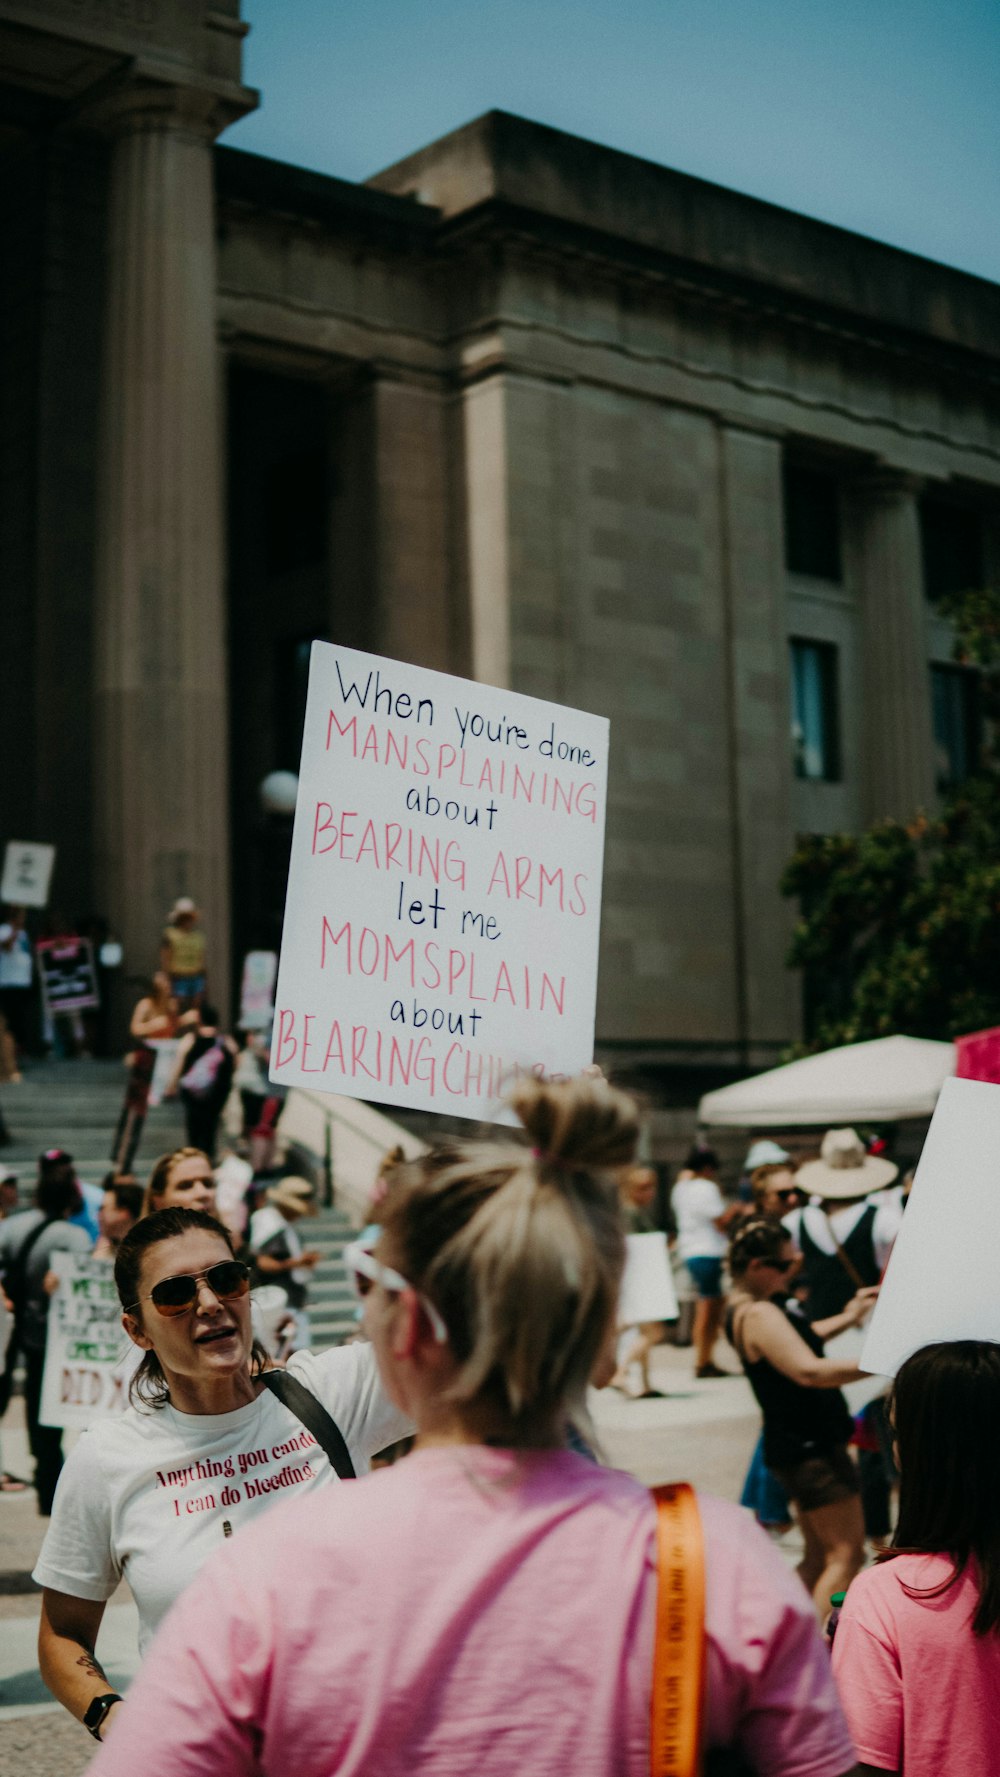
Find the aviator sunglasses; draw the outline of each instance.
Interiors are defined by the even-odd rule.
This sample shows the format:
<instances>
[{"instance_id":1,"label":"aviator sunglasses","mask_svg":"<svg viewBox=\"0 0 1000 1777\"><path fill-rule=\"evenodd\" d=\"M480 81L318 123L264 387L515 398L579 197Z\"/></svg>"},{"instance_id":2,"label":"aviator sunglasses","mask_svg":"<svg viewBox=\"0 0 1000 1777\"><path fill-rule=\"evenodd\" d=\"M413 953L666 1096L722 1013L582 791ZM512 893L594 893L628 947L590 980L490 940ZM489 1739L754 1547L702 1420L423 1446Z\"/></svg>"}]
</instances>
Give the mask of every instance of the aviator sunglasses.
<instances>
[{"instance_id":1,"label":"aviator sunglasses","mask_svg":"<svg viewBox=\"0 0 1000 1777\"><path fill-rule=\"evenodd\" d=\"M151 1300L159 1313L166 1317L174 1317L190 1311L197 1303L199 1283L203 1281L219 1301L227 1301L245 1296L249 1292L250 1268L240 1261L232 1259L219 1262L196 1274L180 1274L160 1280L148 1294L129 1306L129 1312L146 1300Z\"/></svg>"}]
</instances>

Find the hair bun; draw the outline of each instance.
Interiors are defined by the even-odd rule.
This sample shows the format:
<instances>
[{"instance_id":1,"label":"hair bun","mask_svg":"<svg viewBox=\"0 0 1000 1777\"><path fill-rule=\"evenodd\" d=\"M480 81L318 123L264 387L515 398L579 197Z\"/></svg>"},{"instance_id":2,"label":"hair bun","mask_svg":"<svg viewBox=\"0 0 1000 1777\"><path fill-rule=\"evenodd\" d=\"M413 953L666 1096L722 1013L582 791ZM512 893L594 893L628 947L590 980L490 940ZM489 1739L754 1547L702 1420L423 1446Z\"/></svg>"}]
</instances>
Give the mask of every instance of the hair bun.
<instances>
[{"instance_id":1,"label":"hair bun","mask_svg":"<svg viewBox=\"0 0 1000 1777\"><path fill-rule=\"evenodd\" d=\"M538 1152L540 1169L550 1166L554 1172L572 1170L601 1170L625 1165L633 1159L640 1129L636 1101L601 1078L579 1077L563 1082L527 1078L510 1094L509 1101Z\"/></svg>"}]
</instances>

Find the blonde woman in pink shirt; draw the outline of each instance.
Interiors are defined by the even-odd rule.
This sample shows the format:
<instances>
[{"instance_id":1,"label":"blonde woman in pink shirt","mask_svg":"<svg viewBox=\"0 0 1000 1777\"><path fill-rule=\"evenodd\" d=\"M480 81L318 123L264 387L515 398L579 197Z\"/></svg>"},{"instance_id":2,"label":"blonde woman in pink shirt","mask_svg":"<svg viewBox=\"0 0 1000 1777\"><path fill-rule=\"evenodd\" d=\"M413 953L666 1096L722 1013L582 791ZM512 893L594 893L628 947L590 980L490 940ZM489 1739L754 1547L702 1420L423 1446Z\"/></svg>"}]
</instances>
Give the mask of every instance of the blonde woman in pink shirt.
<instances>
[{"instance_id":1,"label":"blonde woman in pink shirt","mask_svg":"<svg viewBox=\"0 0 1000 1777\"><path fill-rule=\"evenodd\" d=\"M358 1243L349 1256L364 1294L366 1325L388 1395L419 1427L415 1452L402 1463L339 1489L335 1511L321 1498L278 1507L215 1554L166 1621L92 1768L94 1777L280 1777L554 1777L647 1777L657 1569L653 1501L638 1483L565 1448L568 1423L586 1421L586 1384L612 1335L625 1248L612 1170L632 1160L637 1130L633 1102L600 1081L523 1085L513 1100L529 1142L455 1145L396 1171L375 1250ZM855 1762L808 1597L766 1538L738 1507L700 1498L706 1550L707 1749L737 1748L759 1777L845 1777Z\"/></svg>"},{"instance_id":2,"label":"blonde woman in pink shirt","mask_svg":"<svg viewBox=\"0 0 1000 1777\"><path fill-rule=\"evenodd\" d=\"M928 1346L908 1359L895 1381L892 1412L901 1476L899 1518L890 1553L851 1583L837 1629L832 1661L863 1773L909 1777L986 1777L1000 1766L1000 1344L965 1341Z\"/></svg>"}]
</instances>

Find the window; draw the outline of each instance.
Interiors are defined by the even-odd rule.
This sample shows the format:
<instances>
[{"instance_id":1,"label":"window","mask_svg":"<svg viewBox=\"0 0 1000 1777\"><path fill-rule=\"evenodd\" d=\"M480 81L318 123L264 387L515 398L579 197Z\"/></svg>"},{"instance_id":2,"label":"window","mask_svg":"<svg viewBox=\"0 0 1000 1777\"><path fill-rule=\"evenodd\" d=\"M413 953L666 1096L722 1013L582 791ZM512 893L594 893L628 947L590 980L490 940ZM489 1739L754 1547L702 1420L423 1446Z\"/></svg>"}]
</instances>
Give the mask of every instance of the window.
<instances>
[{"instance_id":1,"label":"window","mask_svg":"<svg viewBox=\"0 0 1000 1777\"><path fill-rule=\"evenodd\" d=\"M312 638L306 639L284 639L275 643L273 660L275 768L298 772L305 715Z\"/></svg>"},{"instance_id":2,"label":"window","mask_svg":"<svg viewBox=\"0 0 1000 1777\"><path fill-rule=\"evenodd\" d=\"M982 521L977 512L944 502L929 500L921 503L920 516L924 582L927 598L933 602L949 594L981 589L984 581L984 567Z\"/></svg>"},{"instance_id":3,"label":"window","mask_svg":"<svg viewBox=\"0 0 1000 1777\"><path fill-rule=\"evenodd\" d=\"M838 707L837 650L832 644L801 639L791 639L791 690L792 698L791 729L794 770L797 777L814 781L837 782L841 775Z\"/></svg>"},{"instance_id":4,"label":"window","mask_svg":"<svg viewBox=\"0 0 1000 1777\"><path fill-rule=\"evenodd\" d=\"M326 455L320 447L310 447L282 458L265 471L264 491L264 515L265 557L268 575L275 576L323 563L327 546L327 511L328 501Z\"/></svg>"},{"instance_id":5,"label":"window","mask_svg":"<svg viewBox=\"0 0 1000 1777\"><path fill-rule=\"evenodd\" d=\"M835 476L824 471L786 462L783 474L784 520L786 568L789 572L838 582L842 579L840 532L839 490Z\"/></svg>"},{"instance_id":6,"label":"window","mask_svg":"<svg viewBox=\"0 0 1000 1777\"><path fill-rule=\"evenodd\" d=\"M957 666L931 665L931 688L937 789L942 793L951 790L975 772L979 764L981 722L979 696L979 674L973 670Z\"/></svg>"}]
</instances>

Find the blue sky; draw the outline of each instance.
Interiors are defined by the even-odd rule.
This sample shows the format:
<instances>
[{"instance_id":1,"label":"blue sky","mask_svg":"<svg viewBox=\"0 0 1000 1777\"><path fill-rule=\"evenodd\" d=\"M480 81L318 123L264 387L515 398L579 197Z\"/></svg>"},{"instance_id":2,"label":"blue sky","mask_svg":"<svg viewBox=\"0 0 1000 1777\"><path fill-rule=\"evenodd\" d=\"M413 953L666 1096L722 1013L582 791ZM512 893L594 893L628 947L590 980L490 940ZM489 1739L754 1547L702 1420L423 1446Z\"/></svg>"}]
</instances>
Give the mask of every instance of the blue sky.
<instances>
[{"instance_id":1,"label":"blue sky","mask_svg":"<svg viewBox=\"0 0 1000 1777\"><path fill-rule=\"evenodd\" d=\"M492 107L509 110L1000 281L1000 3L996 0L244 0L243 13L251 26L244 76L263 93L262 109L226 134L230 144L358 181Z\"/></svg>"}]
</instances>

